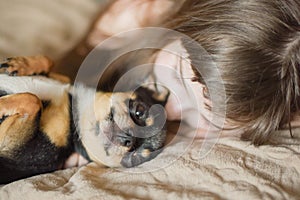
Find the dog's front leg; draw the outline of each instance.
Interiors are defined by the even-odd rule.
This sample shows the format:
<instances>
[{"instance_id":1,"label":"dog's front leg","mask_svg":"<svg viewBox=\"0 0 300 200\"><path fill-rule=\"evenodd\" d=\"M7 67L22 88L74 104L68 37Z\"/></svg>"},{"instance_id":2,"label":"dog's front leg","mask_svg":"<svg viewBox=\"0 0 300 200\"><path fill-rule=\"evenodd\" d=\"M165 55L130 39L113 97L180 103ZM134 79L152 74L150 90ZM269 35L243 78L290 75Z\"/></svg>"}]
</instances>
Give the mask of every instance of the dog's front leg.
<instances>
[{"instance_id":1,"label":"dog's front leg","mask_svg":"<svg viewBox=\"0 0 300 200\"><path fill-rule=\"evenodd\" d=\"M36 96L30 93L18 93L20 94L15 94L4 96L0 98L0 156L7 157L12 157L15 150L16 150L29 140L37 130L39 121L38 118L41 111L42 105L40 99Z\"/></svg>"},{"instance_id":2,"label":"dog's front leg","mask_svg":"<svg viewBox=\"0 0 300 200\"><path fill-rule=\"evenodd\" d=\"M16 57L8 58L3 62L1 63L0 68L0 69L4 69L7 74L14 76L38 75L39 74L48 74L53 66L53 61L47 57L45 56L40 55L36 56L32 56Z\"/></svg>"}]
</instances>

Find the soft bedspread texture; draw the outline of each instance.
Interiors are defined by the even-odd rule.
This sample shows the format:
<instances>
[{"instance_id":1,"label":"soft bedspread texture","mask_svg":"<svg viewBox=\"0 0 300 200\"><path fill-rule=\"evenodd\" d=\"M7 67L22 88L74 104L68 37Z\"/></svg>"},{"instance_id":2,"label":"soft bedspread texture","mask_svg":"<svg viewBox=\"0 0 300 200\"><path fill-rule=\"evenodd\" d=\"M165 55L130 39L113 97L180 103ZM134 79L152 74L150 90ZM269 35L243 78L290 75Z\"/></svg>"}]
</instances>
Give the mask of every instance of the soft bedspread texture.
<instances>
[{"instance_id":1,"label":"soft bedspread texture","mask_svg":"<svg viewBox=\"0 0 300 200\"><path fill-rule=\"evenodd\" d=\"M199 158L199 151L205 141L200 139L194 140L191 146L191 139L178 136L157 158L134 169L128 171L99 167L94 162L80 168L67 169L22 180L9 184L0 186L0 200L17 199L41 200L94 199L239 199L300 199L300 129L294 131L294 140L287 131L278 132L274 142L281 141L277 146L267 145L255 147L248 142L241 141L237 138L220 138L207 155L203 158ZM0 54L1 58L14 55L43 53L52 57L58 58L80 39L86 30L92 17L97 11L97 4L105 0L55 0L51 1L29 0L0 0L1 11L0 16L1 27L0 32Z\"/></svg>"},{"instance_id":2,"label":"soft bedspread texture","mask_svg":"<svg viewBox=\"0 0 300 200\"><path fill-rule=\"evenodd\" d=\"M91 163L84 167L68 169L49 174L41 175L2 186L0 193L1 199L73 199L201 199L300 199L300 130L294 130L294 140L290 136L288 131L278 132L275 139L280 140L282 144L274 146L270 145L255 147L246 142L241 141L237 138L220 138L216 144L206 156L199 158L199 150L204 141L200 139L194 140L191 146L190 139L178 136L157 158L130 171L125 171L108 168L103 168Z\"/></svg>"}]
</instances>

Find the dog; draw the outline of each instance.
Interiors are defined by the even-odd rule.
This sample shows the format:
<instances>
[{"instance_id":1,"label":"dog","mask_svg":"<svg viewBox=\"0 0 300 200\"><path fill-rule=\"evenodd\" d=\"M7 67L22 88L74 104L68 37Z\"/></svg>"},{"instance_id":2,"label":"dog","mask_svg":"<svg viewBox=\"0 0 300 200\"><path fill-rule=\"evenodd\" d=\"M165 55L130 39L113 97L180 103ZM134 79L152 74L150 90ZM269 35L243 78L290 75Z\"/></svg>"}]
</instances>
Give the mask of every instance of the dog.
<instances>
[{"instance_id":1,"label":"dog","mask_svg":"<svg viewBox=\"0 0 300 200\"><path fill-rule=\"evenodd\" d=\"M0 75L0 185L20 179L43 173L51 172L61 168L66 159L74 152L78 152L88 160L112 167L134 167L152 159L161 152L166 137L165 114L161 108L165 105L170 92L165 88L160 88L154 84L153 87L142 86L133 91L123 92L109 92L97 91L84 85L76 87L63 82L63 76L56 76L49 73L54 62L44 56L33 56L31 57L18 57L8 58L0 67L5 72Z\"/></svg>"}]
</instances>

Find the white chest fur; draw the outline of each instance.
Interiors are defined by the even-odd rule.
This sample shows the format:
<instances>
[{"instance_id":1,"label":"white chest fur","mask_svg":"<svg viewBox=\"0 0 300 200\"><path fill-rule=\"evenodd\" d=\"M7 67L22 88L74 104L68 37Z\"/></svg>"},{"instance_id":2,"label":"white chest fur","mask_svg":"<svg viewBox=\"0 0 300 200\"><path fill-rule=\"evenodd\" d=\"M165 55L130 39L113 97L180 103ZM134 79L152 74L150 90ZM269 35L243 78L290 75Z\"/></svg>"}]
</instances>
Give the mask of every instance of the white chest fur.
<instances>
[{"instance_id":1,"label":"white chest fur","mask_svg":"<svg viewBox=\"0 0 300 200\"><path fill-rule=\"evenodd\" d=\"M68 84L64 84L52 79L46 78L48 77L38 76L32 76L14 77L3 74L0 74L0 90L4 90L8 93L20 93L29 92L34 94L43 100L54 100L64 94L64 93L69 91L71 86Z\"/></svg>"}]
</instances>

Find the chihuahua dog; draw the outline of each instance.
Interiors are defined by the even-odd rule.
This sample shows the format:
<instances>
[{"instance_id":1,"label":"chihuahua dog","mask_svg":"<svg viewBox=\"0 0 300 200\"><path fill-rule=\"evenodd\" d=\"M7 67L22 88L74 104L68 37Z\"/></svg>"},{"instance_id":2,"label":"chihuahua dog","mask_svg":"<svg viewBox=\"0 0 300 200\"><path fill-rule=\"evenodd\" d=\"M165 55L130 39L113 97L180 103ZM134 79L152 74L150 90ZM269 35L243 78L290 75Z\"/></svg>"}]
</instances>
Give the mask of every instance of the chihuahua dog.
<instances>
[{"instance_id":1,"label":"chihuahua dog","mask_svg":"<svg viewBox=\"0 0 300 200\"><path fill-rule=\"evenodd\" d=\"M164 144L166 136L166 131L164 123L165 114L161 108L166 102L170 92L165 88L142 86L133 91L123 92L103 92L81 85L76 87L61 81L61 77L54 80L49 72L53 64L51 60L44 56L35 56L31 57L18 57L8 58L0 67L6 73L0 74L0 170L1 184L27 177L56 170L60 168L71 153L77 152L90 161L94 161L112 167L131 167L136 166L152 159L160 152Z\"/></svg>"}]
</instances>

